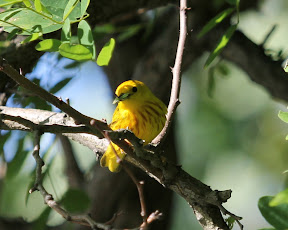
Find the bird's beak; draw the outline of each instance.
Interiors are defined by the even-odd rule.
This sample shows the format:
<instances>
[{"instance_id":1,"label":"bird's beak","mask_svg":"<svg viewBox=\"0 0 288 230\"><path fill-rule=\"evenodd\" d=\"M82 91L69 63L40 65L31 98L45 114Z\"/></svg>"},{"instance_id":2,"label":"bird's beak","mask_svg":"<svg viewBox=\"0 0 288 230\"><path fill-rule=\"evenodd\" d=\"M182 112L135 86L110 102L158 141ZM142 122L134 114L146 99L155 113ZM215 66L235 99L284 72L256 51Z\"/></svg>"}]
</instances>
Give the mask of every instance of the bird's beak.
<instances>
[{"instance_id":1,"label":"bird's beak","mask_svg":"<svg viewBox=\"0 0 288 230\"><path fill-rule=\"evenodd\" d=\"M122 101L128 98L130 95L129 93L124 93L114 99L113 104L115 104L119 102L120 101Z\"/></svg>"}]
</instances>

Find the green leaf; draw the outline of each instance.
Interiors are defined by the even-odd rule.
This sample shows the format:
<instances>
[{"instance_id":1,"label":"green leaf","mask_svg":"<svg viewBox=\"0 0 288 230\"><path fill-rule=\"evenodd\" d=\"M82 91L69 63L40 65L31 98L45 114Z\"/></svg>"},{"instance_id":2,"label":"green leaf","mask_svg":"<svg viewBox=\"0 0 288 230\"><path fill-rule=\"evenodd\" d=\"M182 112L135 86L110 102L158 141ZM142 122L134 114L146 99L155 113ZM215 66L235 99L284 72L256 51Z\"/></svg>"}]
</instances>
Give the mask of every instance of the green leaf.
<instances>
[{"instance_id":1,"label":"green leaf","mask_svg":"<svg viewBox=\"0 0 288 230\"><path fill-rule=\"evenodd\" d=\"M89 49L92 54L92 58L95 59L96 59L96 48L94 42L93 35L90 27L88 23L84 20L82 20L78 25L78 29L77 34L80 44L84 45L85 47Z\"/></svg>"},{"instance_id":2,"label":"green leaf","mask_svg":"<svg viewBox=\"0 0 288 230\"><path fill-rule=\"evenodd\" d=\"M67 18L64 23L63 28L62 26L61 37L61 41L63 42L68 41L66 42L70 42L71 36L71 29L70 20L71 19Z\"/></svg>"},{"instance_id":3,"label":"green leaf","mask_svg":"<svg viewBox=\"0 0 288 230\"><path fill-rule=\"evenodd\" d=\"M278 116L281 120L287 123L288 123L288 112L280 111L279 110Z\"/></svg>"},{"instance_id":4,"label":"green leaf","mask_svg":"<svg viewBox=\"0 0 288 230\"><path fill-rule=\"evenodd\" d=\"M33 33L33 34L29 36L24 40L20 43L22 44L36 40L42 37L42 33Z\"/></svg>"},{"instance_id":5,"label":"green leaf","mask_svg":"<svg viewBox=\"0 0 288 230\"><path fill-rule=\"evenodd\" d=\"M285 190L280 192L270 201L269 205L272 207L273 207L283 204L288 204L288 189Z\"/></svg>"},{"instance_id":6,"label":"green leaf","mask_svg":"<svg viewBox=\"0 0 288 230\"><path fill-rule=\"evenodd\" d=\"M22 2L22 0L0 0L0 7L2 7L11 5Z\"/></svg>"},{"instance_id":7,"label":"green leaf","mask_svg":"<svg viewBox=\"0 0 288 230\"><path fill-rule=\"evenodd\" d=\"M90 200L88 196L84 191L75 189L69 189L64 195L60 202L65 208L68 212L75 213L80 213L84 212L89 208Z\"/></svg>"},{"instance_id":8,"label":"green leaf","mask_svg":"<svg viewBox=\"0 0 288 230\"><path fill-rule=\"evenodd\" d=\"M8 40L12 40L16 35L20 33L21 30L17 28L16 28L12 30L11 33L8 34L7 39Z\"/></svg>"},{"instance_id":9,"label":"green leaf","mask_svg":"<svg viewBox=\"0 0 288 230\"><path fill-rule=\"evenodd\" d=\"M80 44L75 45L71 45L67 43L63 43L59 48L59 51L62 56L75 60L79 61L90 60L92 59L92 54L89 49L88 49L84 46Z\"/></svg>"},{"instance_id":10,"label":"green leaf","mask_svg":"<svg viewBox=\"0 0 288 230\"><path fill-rule=\"evenodd\" d=\"M288 227L288 204L283 204L273 207L272 207L269 205L271 201L274 198L271 196L267 196L260 198L258 202L258 207L260 211L263 216L271 225L277 229L287 229Z\"/></svg>"},{"instance_id":11,"label":"green leaf","mask_svg":"<svg viewBox=\"0 0 288 230\"><path fill-rule=\"evenodd\" d=\"M106 43L100 52L97 58L97 64L100 66L104 66L108 65L112 56L113 51L115 47L115 39L111 38L109 42Z\"/></svg>"},{"instance_id":12,"label":"green leaf","mask_svg":"<svg viewBox=\"0 0 288 230\"><path fill-rule=\"evenodd\" d=\"M42 12L43 10L42 3L41 5L41 0L34 0L34 5L37 12Z\"/></svg>"},{"instance_id":13,"label":"green leaf","mask_svg":"<svg viewBox=\"0 0 288 230\"><path fill-rule=\"evenodd\" d=\"M218 24L221 22L235 10L234 8L228 8L217 15L208 22L203 28L198 35L197 38L201 38L201 37L212 29Z\"/></svg>"},{"instance_id":14,"label":"green leaf","mask_svg":"<svg viewBox=\"0 0 288 230\"><path fill-rule=\"evenodd\" d=\"M80 5L80 7L81 11L80 9L81 15L82 18L85 14L88 7L90 3L90 0L81 0Z\"/></svg>"},{"instance_id":15,"label":"green leaf","mask_svg":"<svg viewBox=\"0 0 288 230\"><path fill-rule=\"evenodd\" d=\"M31 0L23 0L23 4L24 3L26 7L31 7L32 5L30 1Z\"/></svg>"},{"instance_id":16,"label":"green leaf","mask_svg":"<svg viewBox=\"0 0 288 230\"><path fill-rule=\"evenodd\" d=\"M50 93L54 94L60 90L68 84L72 78L67 78L57 83L54 87L49 90L50 92Z\"/></svg>"},{"instance_id":17,"label":"green leaf","mask_svg":"<svg viewBox=\"0 0 288 230\"><path fill-rule=\"evenodd\" d=\"M60 21L62 22L66 20L63 20L64 10L66 9L67 5L69 2L69 0L41 0L42 5L52 14L54 19L60 22ZM77 4L70 14L69 13L68 18L71 20L69 21L74 21L82 17L81 13L80 4Z\"/></svg>"},{"instance_id":18,"label":"green leaf","mask_svg":"<svg viewBox=\"0 0 288 230\"><path fill-rule=\"evenodd\" d=\"M225 221L227 224L229 228L229 229L233 229L233 227L235 222L235 218L231 217L227 217L229 218L225 219Z\"/></svg>"},{"instance_id":19,"label":"green leaf","mask_svg":"<svg viewBox=\"0 0 288 230\"><path fill-rule=\"evenodd\" d=\"M229 75L230 71L228 67L227 66L227 65L219 63L217 66L217 71L219 71L223 78L224 77L225 77Z\"/></svg>"},{"instance_id":20,"label":"green leaf","mask_svg":"<svg viewBox=\"0 0 288 230\"><path fill-rule=\"evenodd\" d=\"M42 51L53 52L57 52L59 50L59 46L62 44L60 40L54 39L46 39L42 41L37 44L35 48L37 49L35 50Z\"/></svg>"},{"instance_id":21,"label":"green leaf","mask_svg":"<svg viewBox=\"0 0 288 230\"><path fill-rule=\"evenodd\" d=\"M80 0L69 0L64 10L63 19L64 20L66 20L76 6L79 1Z\"/></svg>"},{"instance_id":22,"label":"green leaf","mask_svg":"<svg viewBox=\"0 0 288 230\"><path fill-rule=\"evenodd\" d=\"M35 33L35 28L39 28L40 27L42 28L42 32L43 34L52 32L61 28L63 24L58 24L56 23L48 17L49 16L45 17L44 16L36 12L35 12L28 8L18 8L16 9L12 8L12 9L4 11L5 12L0 13L0 26L4 27L4 30L9 33L16 29L22 30L21 33L23 35L31 35L34 31Z\"/></svg>"},{"instance_id":23,"label":"green leaf","mask_svg":"<svg viewBox=\"0 0 288 230\"><path fill-rule=\"evenodd\" d=\"M125 31L119 34L118 38L117 36L117 41L120 42L122 42L132 37L138 33L143 27L143 25L139 24L135 25L129 26L129 28Z\"/></svg>"},{"instance_id":24,"label":"green leaf","mask_svg":"<svg viewBox=\"0 0 288 230\"><path fill-rule=\"evenodd\" d=\"M206 61L204 66L205 68L209 66L214 59L220 54L223 49L228 43L230 39L234 33L237 27L237 25L232 25L234 26L230 26L222 37L220 41L217 45L213 52L211 53Z\"/></svg>"}]
</instances>

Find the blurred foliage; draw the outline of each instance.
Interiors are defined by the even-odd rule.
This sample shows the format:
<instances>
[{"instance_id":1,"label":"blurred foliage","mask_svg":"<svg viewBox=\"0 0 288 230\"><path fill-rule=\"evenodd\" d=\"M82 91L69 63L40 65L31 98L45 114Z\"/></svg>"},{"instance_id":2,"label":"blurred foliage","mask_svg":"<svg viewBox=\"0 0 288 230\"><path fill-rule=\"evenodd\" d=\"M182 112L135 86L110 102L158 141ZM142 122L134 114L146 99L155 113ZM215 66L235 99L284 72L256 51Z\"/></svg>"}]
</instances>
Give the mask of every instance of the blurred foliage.
<instances>
[{"instance_id":1,"label":"blurred foliage","mask_svg":"<svg viewBox=\"0 0 288 230\"><path fill-rule=\"evenodd\" d=\"M259 200L258 205L260 210L262 214L269 223L277 229L281 230L282 229L287 229L288 227L288 204L282 203L275 206L271 205L275 197L274 198L270 196L264 196Z\"/></svg>"}]
</instances>

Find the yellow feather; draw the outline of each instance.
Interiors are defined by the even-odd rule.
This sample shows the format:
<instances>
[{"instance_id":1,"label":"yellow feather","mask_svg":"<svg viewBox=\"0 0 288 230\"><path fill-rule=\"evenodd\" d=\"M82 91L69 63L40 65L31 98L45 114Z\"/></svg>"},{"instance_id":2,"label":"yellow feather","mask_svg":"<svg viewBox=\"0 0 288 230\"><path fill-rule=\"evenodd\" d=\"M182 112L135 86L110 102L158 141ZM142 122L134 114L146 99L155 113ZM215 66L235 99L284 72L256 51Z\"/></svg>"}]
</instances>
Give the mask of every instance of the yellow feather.
<instances>
[{"instance_id":1,"label":"yellow feather","mask_svg":"<svg viewBox=\"0 0 288 230\"><path fill-rule=\"evenodd\" d=\"M115 91L116 97L115 101L119 102L114 112L110 128L113 130L124 129L128 128L130 130L139 138L145 141L144 145L150 143L160 132L164 126L166 119L167 108L165 104L153 94L147 86L142 82L134 80L129 80L119 85ZM111 172L118 172L120 168L115 152L115 150L117 154L122 160L125 156L125 153L118 146L113 143L111 143L102 157L100 163L102 167L108 167Z\"/></svg>"}]
</instances>

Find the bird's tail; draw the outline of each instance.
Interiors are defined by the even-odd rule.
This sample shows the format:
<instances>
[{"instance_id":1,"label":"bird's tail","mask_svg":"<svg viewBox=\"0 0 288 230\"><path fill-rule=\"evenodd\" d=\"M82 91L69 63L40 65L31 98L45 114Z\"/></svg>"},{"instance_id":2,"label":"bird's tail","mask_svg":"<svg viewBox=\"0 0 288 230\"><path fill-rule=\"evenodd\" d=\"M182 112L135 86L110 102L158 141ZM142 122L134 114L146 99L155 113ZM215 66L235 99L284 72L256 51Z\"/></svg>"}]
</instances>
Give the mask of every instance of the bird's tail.
<instances>
[{"instance_id":1,"label":"bird's tail","mask_svg":"<svg viewBox=\"0 0 288 230\"><path fill-rule=\"evenodd\" d=\"M111 172L119 172L121 168L120 164L117 162L117 158L116 154L117 152L118 157L121 159L123 159L125 155L121 148L118 147L118 146L111 142L106 151L102 157L100 161L100 165L103 167L108 167ZM116 153L115 152L116 150Z\"/></svg>"}]
</instances>

